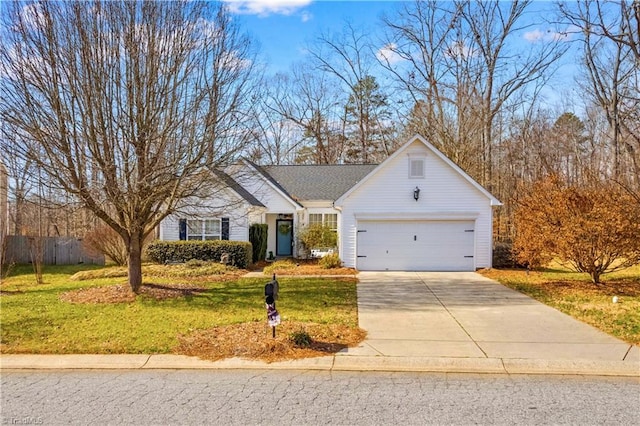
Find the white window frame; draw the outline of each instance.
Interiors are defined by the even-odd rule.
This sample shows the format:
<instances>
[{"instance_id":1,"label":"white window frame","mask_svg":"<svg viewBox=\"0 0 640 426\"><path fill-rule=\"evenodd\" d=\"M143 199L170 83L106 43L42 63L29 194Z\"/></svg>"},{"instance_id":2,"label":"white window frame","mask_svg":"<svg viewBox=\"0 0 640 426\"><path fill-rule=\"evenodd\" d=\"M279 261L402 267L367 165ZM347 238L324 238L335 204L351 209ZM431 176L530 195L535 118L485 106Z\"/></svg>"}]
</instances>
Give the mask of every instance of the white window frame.
<instances>
[{"instance_id":1,"label":"white window frame","mask_svg":"<svg viewBox=\"0 0 640 426\"><path fill-rule=\"evenodd\" d=\"M425 157L421 156L410 156L408 159L408 177L411 179L425 179ZM420 163L421 165L420 169L420 173L414 173L415 169L414 168L414 163Z\"/></svg>"},{"instance_id":2,"label":"white window frame","mask_svg":"<svg viewBox=\"0 0 640 426\"><path fill-rule=\"evenodd\" d=\"M330 225L334 225L335 223L335 227L332 227L331 230L337 232L338 222L338 214L336 213L309 213L308 220L309 227L310 226L316 224L320 224L324 226ZM312 222L311 219L311 215L316 215L321 217L321 221L316 221ZM335 217L335 222L331 221L331 223L329 223L328 218L330 215Z\"/></svg>"},{"instance_id":3,"label":"white window frame","mask_svg":"<svg viewBox=\"0 0 640 426\"><path fill-rule=\"evenodd\" d=\"M321 213L309 213L308 220L308 222L309 226L313 225L318 224L322 225L324 222L324 215ZM320 220L318 221L314 219L313 222L311 218L313 215L314 217L319 216L320 218Z\"/></svg>"},{"instance_id":4,"label":"white window frame","mask_svg":"<svg viewBox=\"0 0 640 426\"><path fill-rule=\"evenodd\" d=\"M332 226L331 229L332 230L336 232L337 232L338 222L338 217L337 213L326 213L324 214L323 215L323 225L334 225L333 220L331 224L327 223L329 222L326 216L332 215L330 216L335 216L335 227Z\"/></svg>"},{"instance_id":5,"label":"white window frame","mask_svg":"<svg viewBox=\"0 0 640 426\"><path fill-rule=\"evenodd\" d=\"M187 219L186 230L186 240L196 241L211 240L222 240L222 220L219 218L203 218L201 219ZM207 222L218 222L218 233L207 233ZM190 223L194 222L200 222L200 231L202 232L191 234L191 228Z\"/></svg>"}]
</instances>

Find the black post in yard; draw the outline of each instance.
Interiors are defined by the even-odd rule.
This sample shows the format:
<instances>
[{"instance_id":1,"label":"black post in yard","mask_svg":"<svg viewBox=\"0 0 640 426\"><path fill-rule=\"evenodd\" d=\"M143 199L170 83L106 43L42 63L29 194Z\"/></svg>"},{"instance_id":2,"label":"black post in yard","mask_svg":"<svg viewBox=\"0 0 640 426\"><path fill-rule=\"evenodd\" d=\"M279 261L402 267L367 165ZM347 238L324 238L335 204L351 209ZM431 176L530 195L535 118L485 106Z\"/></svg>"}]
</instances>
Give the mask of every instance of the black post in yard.
<instances>
[{"instance_id":1,"label":"black post in yard","mask_svg":"<svg viewBox=\"0 0 640 426\"><path fill-rule=\"evenodd\" d=\"M276 308L276 301L278 298L278 294L279 286L274 273L272 281L271 281L265 285L265 304L267 311L267 315L268 323L272 329L272 338L276 338L276 326L281 323L280 316Z\"/></svg>"}]
</instances>

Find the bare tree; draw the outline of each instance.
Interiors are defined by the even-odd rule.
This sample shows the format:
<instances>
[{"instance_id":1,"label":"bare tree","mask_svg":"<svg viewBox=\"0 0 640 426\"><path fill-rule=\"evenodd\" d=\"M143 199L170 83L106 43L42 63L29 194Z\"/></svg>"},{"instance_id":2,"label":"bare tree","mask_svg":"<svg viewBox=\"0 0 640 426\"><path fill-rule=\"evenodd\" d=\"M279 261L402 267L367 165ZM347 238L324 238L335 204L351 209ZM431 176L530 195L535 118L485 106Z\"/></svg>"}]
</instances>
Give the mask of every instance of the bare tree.
<instances>
[{"instance_id":1,"label":"bare tree","mask_svg":"<svg viewBox=\"0 0 640 426\"><path fill-rule=\"evenodd\" d=\"M472 81L468 79L471 75L467 59L469 55L469 42L465 41L463 32L459 30L460 12L452 3L414 1L410 3L403 3L396 16L387 16L383 20L388 32L383 54L377 55L382 64L393 76L401 90L405 91L414 104L407 121L408 134L418 133L429 139L434 145L468 172L477 177L480 173L476 142L479 129L476 110L479 103L473 91Z\"/></svg>"},{"instance_id":2,"label":"bare tree","mask_svg":"<svg viewBox=\"0 0 640 426\"><path fill-rule=\"evenodd\" d=\"M367 163L380 161L387 157L394 149L390 110L386 101L387 97L373 75L374 67L378 64L370 44L369 33L365 30L354 27L350 22L346 22L341 33L321 34L313 45L308 47L308 51L317 70L332 75L348 94L348 100L344 107L346 111L345 120L350 129L345 129L349 151L346 156L348 161Z\"/></svg>"},{"instance_id":3,"label":"bare tree","mask_svg":"<svg viewBox=\"0 0 640 426\"><path fill-rule=\"evenodd\" d=\"M3 4L0 53L0 117L6 124L3 130L19 135L21 143L4 147L13 154L36 164L54 184L68 192L121 236L127 248L130 287L137 293L142 283L141 256L143 242L164 217L184 207L187 199L195 202L216 192L212 176L205 168L228 163L247 145L249 132L244 127L246 106L251 100L255 70L250 40L243 36L223 6L197 2L92 1L88 2L48 2Z\"/></svg>"},{"instance_id":4,"label":"bare tree","mask_svg":"<svg viewBox=\"0 0 640 426\"><path fill-rule=\"evenodd\" d=\"M640 107L640 94L638 83L640 79L638 34L640 22L640 3L636 1L632 5L625 1L614 2L581 0L569 6L561 4L560 9L565 20L581 30L576 35L581 45L584 71L580 81L580 85L591 101L600 108L608 123L613 169L611 173L613 179L640 186L640 135L638 135L638 111ZM623 173L623 161L626 157L630 163L630 174Z\"/></svg>"},{"instance_id":5,"label":"bare tree","mask_svg":"<svg viewBox=\"0 0 640 426\"><path fill-rule=\"evenodd\" d=\"M334 164L340 161L343 150L344 140L344 115L339 113L340 110L344 111L344 107L340 108L345 102L342 95L330 75L313 72L307 64L297 64L292 67L291 75L280 74L276 76L275 88L270 94L270 98L267 102L268 107L279 114L283 119L295 124L302 130L302 137L305 143L299 145L298 152L304 155L297 157L296 162L320 164Z\"/></svg>"},{"instance_id":6,"label":"bare tree","mask_svg":"<svg viewBox=\"0 0 640 426\"><path fill-rule=\"evenodd\" d=\"M441 139L435 145L444 145L443 151L456 159L458 150L467 151L460 145L473 144L479 139L480 164L461 164L487 186L493 185L493 148L496 143L494 139L498 118L508 104L533 83L549 78L553 66L566 49L555 37L532 44L530 49L514 49L510 41L533 24L524 22L525 13L531 1L516 1L507 3L493 0L480 2L460 1L449 3L417 1L403 7L396 18L385 18L390 33L385 47L395 56L405 60L399 65L388 59L382 61L425 112L425 120L438 126L431 133Z\"/></svg>"},{"instance_id":7,"label":"bare tree","mask_svg":"<svg viewBox=\"0 0 640 426\"><path fill-rule=\"evenodd\" d=\"M260 98L254 108L254 114L256 118L256 124L254 132L255 137L258 142L249 156L256 163L277 165L284 164L290 164L294 162L296 153L303 143L303 131L299 125L282 114L278 107L285 98L289 96L290 87L285 83L289 80L280 75L276 75L271 80L267 80Z\"/></svg>"},{"instance_id":8,"label":"bare tree","mask_svg":"<svg viewBox=\"0 0 640 426\"><path fill-rule=\"evenodd\" d=\"M640 63L640 0L578 0L578 8L573 8L573 3L562 2L559 4L562 15L582 30L586 30L594 36L607 38L617 44L625 45L634 56L636 63Z\"/></svg>"}]
</instances>

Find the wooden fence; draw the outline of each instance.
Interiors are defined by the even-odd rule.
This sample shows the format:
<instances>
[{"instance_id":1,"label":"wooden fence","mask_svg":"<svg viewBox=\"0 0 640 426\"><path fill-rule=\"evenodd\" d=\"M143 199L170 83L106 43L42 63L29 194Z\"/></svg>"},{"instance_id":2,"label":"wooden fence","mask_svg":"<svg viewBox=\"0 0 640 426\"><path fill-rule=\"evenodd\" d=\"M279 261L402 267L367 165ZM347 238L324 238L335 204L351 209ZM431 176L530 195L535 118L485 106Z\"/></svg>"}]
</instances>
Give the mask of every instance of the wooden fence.
<instances>
[{"instance_id":1,"label":"wooden fence","mask_svg":"<svg viewBox=\"0 0 640 426\"><path fill-rule=\"evenodd\" d=\"M38 237L16 236L6 236L6 261L10 263L31 263L40 256L44 265L52 265L93 264L104 265L106 260L103 255L89 252L83 245L81 239L66 237Z\"/></svg>"}]
</instances>

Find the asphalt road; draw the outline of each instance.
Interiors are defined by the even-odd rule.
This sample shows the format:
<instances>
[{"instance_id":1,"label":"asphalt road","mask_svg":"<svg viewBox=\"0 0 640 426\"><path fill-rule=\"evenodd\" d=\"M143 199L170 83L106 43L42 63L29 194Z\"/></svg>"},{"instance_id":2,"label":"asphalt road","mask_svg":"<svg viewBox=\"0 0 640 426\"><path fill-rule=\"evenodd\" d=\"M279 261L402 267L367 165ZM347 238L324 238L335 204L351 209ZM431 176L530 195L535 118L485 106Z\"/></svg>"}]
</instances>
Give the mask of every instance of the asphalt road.
<instances>
[{"instance_id":1,"label":"asphalt road","mask_svg":"<svg viewBox=\"0 0 640 426\"><path fill-rule=\"evenodd\" d=\"M120 371L54 371L48 372L2 371L0 417L2 424L131 424L299 425L334 424L338 425L511 424L525 425L558 424L594 425L599 424L631 425L640 423L640 380L633 378L561 376L528 376L449 374L264 371L223 371L203 370L155 371L124 370Z\"/></svg>"}]
</instances>

